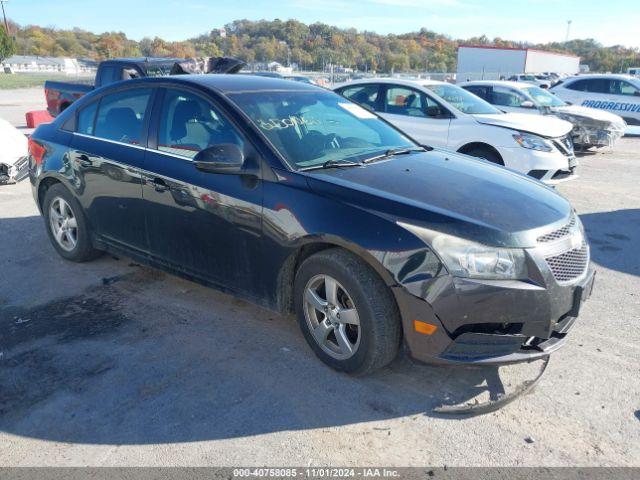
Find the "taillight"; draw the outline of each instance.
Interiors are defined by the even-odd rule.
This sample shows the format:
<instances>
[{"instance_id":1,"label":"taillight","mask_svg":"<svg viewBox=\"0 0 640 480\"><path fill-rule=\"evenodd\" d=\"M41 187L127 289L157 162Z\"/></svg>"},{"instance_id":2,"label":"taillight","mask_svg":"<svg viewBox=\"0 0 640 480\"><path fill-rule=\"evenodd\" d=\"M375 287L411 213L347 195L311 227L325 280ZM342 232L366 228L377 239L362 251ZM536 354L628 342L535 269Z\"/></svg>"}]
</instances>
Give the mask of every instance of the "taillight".
<instances>
[{"instance_id":1,"label":"taillight","mask_svg":"<svg viewBox=\"0 0 640 480\"><path fill-rule=\"evenodd\" d=\"M36 165L40 165L42 162L46 151L45 147L32 138L30 137L28 140L28 147L29 153L34 159Z\"/></svg>"}]
</instances>

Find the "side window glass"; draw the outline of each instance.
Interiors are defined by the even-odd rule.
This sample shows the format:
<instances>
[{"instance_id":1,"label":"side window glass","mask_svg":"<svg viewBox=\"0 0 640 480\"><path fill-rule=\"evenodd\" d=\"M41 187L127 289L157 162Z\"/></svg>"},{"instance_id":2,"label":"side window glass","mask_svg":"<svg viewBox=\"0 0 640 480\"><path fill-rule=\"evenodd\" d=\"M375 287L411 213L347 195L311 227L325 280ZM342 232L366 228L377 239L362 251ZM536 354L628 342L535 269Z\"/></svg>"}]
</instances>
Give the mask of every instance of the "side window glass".
<instances>
[{"instance_id":1,"label":"side window glass","mask_svg":"<svg viewBox=\"0 0 640 480\"><path fill-rule=\"evenodd\" d=\"M592 79L588 80L585 80L586 86L586 91L594 93L610 93L610 81L603 79Z\"/></svg>"},{"instance_id":2,"label":"side window glass","mask_svg":"<svg viewBox=\"0 0 640 480\"><path fill-rule=\"evenodd\" d=\"M158 150L189 158L193 158L199 152L212 145L228 143L235 144L243 151L244 145L242 138L230 122L210 103L197 95L178 90L168 89L164 97L158 136Z\"/></svg>"},{"instance_id":3,"label":"side window glass","mask_svg":"<svg viewBox=\"0 0 640 480\"><path fill-rule=\"evenodd\" d=\"M493 87L492 98L491 103L495 105L510 107L519 107L524 99L516 92L508 88L496 86Z\"/></svg>"},{"instance_id":4,"label":"side window glass","mask_svg":"<svg viewBox=\"0 0 640 480\"><path fill-rule=\"evenodd\" d=\"M88 135L94 135L94 130L95 116L97 111L98 101L95 101L79 111L77 118L76 132Z\"/></svg>"},{"instance_id":5,"label":"side window glass","mask_svg":"<svg viewBox=\"0 0 640 480\"><path fill-rule=\"evenodd\" d=\"M419 92L409 88L399 87L391 87L387 89L385 103L387 113L401 115L420 117L427 117L426 108L429 101L425 95Z\"/></svg>"},{"instance_id":6,"label":"side window glass","mask_svg":"<svg viewBox=\"0 0 640 480\"><path fill-rule=\"evenodd\" d=\"M487 101L491 102L491 99L489 93L488 94L489 87L477 86L465 86L467 87L463 87L466 89L477 96Z\"/></svg>"},{"instance_id":7,"label":"side window glass","mask_svg":"<svg viewBox=\"0 0 640 480\"><path fill-rule=\"evenodd\" d=\"M97 137L132 144L140 144L142 135L143 121L147 106L151 93L151 89L130 89L102 97L99 105L94 134Z\"/></svg>"},{"instance_id":8,"label":"side window glass","mask_svg":"<svg viewBox=\"0 0 640 480\"><path fill-rule=\"evenodd\" d=\"M346 88L340 92L344 96L349 99L372 111L376 110L377 101L379 92L379 85L360 85L362 86L357 86Z\"/></svg>"},{"instance_id":9,"label":"side window glass","mask_svg":"<svg viewBox=\"0 0 640 480\"><path fill-rule=\"evenodd\" d=\"M586 81L584 80L578 80L566 85L567 90L568 89L569 89L577 91L586 91Z\"/></svg>"},{"instance_id":10,"label":"side window glass","mask_svg":"<svg viewBox=\"0 0 640 480\"><path fill-rule=\"evenodd\" d=\"M612 83L612 93L622 95L626 95L631 96L638 95L639 90L634 86L630 83L625 81L619 80L610 82Z\"/></svg>"},{"instance_id":11,"label":"side window glass","mask_svg":"<svg viewBox=\"0 0 640 480\"><path fill-rule=\"evenodd\" d=\"M102 85L107 85L115 82L121 80L117 75L120 70L117 66L106 66L101 68L100 79Z\"/></svg>"}]
</instances>

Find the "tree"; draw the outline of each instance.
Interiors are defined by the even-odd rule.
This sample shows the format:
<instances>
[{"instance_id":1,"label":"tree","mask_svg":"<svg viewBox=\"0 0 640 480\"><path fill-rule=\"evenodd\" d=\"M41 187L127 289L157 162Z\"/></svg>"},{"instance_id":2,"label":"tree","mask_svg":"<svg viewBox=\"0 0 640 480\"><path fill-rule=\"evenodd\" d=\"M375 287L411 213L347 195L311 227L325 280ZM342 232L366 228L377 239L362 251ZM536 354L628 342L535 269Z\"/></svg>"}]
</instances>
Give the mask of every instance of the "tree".
<instances>
[{"instance_id":1,"label":"tree","mask_svg":"<svg viewBox=\"0 0 640 480\"><path fill-rule=\"evenodd\" d=\"M457 49L460 44L477 44L519 48L530 47L549 51L574 53L594 71L624 71L627 67L640 65L640 49L620 46L605 47L593 39L575 39L568 42L537 44L506 40L498 37L491 39L485 35L459 40L422 28L418 31L397 35L385 35L348 28L344 29L321 23L305 24L296 20L252 21L244 19L231 22L224 27L224 32L216 28L204 34L179 42L168 42L160 38L144 38L138 42L127 38L122 32L108 32L97 34L77 28L66 30L32 25L22 26L10 22L10 31L16 32L16 45L0 27L0 57L7 57L17 51L26 55L81 57L99 59L117 56L235 56L249 63L277 61L286 63L289 52L291 61L307 68L321 69L328 64L354 66L360 70L387 72L393 71L412 71L451 72L456 70Z\"/></svg>"},{"instance_id":2,"label":"tree","mask_svg":"<svg viewBox=\"0 0 640 480\"><path fill-rule=\"evenodd\" d=\"M4 29L5 28L0 27L0 62L11 56L15 54L16 50L16 46L15 42L12 37L10 37Z\"/></svg>"}]
</instances>

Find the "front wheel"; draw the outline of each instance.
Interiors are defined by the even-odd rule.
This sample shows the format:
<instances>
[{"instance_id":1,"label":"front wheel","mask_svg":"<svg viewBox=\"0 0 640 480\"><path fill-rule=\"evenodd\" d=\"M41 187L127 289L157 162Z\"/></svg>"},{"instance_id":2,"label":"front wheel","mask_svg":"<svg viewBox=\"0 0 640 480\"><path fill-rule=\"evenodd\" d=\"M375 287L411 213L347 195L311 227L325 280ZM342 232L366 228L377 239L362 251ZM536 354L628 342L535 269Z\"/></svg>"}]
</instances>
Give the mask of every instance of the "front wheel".
<instances>
[{"instance_id":1,"label":"front wheel","mask_svg":"<svg viewBox=\"0 0 640 480\"><path fill-rule=\"evenodd\" d=\"M353 374L365 374L382 367L394 359L400 346L401 334L400 316L391 291L371 267L354 255L342 249L330 249L311 256L302 263L296 275L294 289L296 311L301 329L309 345L323 362L337 370Z\"/></svg>"},{"instance_id":2,"label":"front wheel","mask_svg":"<svg viewBox=\"0 0 640 480\"><path fill-rule=\"evenodd\" d=\"M59 254L66 259L77 262L82 262L90 260L98 256L101 252L95 249L91 242L89 227L80 204L62 184L55 184L47 190L43 203L43 214L49 239Z\"/></svg>"}]
</instances>

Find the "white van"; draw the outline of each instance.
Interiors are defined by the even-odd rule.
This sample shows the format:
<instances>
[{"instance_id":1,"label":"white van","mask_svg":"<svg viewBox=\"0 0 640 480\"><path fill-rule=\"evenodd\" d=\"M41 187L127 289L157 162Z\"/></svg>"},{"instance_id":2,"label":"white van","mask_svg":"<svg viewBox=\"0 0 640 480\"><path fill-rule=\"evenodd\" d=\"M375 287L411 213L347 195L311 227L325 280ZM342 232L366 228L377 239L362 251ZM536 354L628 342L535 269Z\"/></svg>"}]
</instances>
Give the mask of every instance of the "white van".
<instances>
[{"instance_id":1,"label":"white van","mask_svg":"<svg viewBox=\"0 0 640 480\"><path fill-rule=\"evenodd\" d=\"M375 78L359 80L335 87L335 91L379 115L423 144L449 149L488 160L522 172L547 183L555 183L575 177L576 160L570 135L573 125L557 118L524 114L505 113L460 87L448 83L426 80L417 81L392 78Z\"/></svg>"},{"instance_id":2,"label":"white van","mask_svg":"<svg viewBox=\"0 0 640 480\"><path fill-rule=\"evenodd\" d=\"M640 79L628 75L616 74L592 74L566 78L550 89L555 94L564 101L578 105L606 110L621 116L629 126L640 126Z\"/></svg>"}]
</instances>

